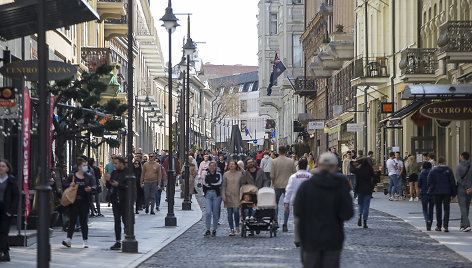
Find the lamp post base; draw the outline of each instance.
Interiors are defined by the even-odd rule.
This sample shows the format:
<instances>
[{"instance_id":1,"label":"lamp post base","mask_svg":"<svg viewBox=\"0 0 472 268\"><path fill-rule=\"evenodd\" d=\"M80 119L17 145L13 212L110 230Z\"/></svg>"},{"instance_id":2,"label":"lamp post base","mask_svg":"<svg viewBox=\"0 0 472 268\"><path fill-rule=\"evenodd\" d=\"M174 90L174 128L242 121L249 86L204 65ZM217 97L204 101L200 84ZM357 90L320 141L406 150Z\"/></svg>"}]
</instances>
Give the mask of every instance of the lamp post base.
<instances>
[{"instance_id":1,"label":"lamp post base","mask_svg":"<svg viewBox=\"0 0 472 268\"><path fill-rule=\"evenodd\" d=\"M188 200L184 200L182 203L182 210L186 211L191 210L191 205L192 203Z\"/></svg>"},{"instance_id":2,"label":"lamp post base","mask_svg":"<svg viewBox=\"0 0 472 268\"><path fill-rule=\"evenodd\" d=\"M170 215L168 214L165 219L165 226L168 227L176 227L177 225L177 217L176 219L175 215Z\"/></svg>"},{"instance_id":3,"label":"lamp post base","mask_svg":"<svg viewBox=\"0 0 472 268\"><path fill-rule=\"evenodd\" d=\"M138 242L139 241L135 240L134 236L132 237L126 237L125 240L122 241L122 252L129 253L138 253Z\"/></svg>"}]
</instances>

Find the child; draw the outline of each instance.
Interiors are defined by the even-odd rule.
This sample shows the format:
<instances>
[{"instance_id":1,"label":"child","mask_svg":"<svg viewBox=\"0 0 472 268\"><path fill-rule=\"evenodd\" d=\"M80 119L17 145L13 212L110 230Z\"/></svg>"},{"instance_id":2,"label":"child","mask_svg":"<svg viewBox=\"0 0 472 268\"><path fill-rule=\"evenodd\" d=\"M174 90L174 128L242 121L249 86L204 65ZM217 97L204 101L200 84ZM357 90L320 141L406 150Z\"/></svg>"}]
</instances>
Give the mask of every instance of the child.
<instances>
[{"instance_id":1,"label":"child","mask_svg":"<svg viewBox=\"0 0 472 268\"><path fill-rule=\"evenodd\" d=\"M255 204L251 199L251 198L250 194L247 194L247 193L243 195L243 199L240 203L242 209L244 219L249 220L249 219L253 220L255 215Z\"/></svg>"}]
</instances>

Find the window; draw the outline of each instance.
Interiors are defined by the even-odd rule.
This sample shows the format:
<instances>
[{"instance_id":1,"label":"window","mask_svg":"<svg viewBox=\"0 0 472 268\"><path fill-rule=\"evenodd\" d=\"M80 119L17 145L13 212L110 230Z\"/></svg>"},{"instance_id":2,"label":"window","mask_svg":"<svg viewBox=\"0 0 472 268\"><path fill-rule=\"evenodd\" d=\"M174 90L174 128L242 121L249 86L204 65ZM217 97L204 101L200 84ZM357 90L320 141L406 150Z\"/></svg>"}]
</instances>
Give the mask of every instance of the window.
<instances>
[{"instance_id":1,"label":"window","mask_svg":"<svg viewBox=\"0 0 472 268\"><path fill-rule=\"evenodd\" d=\"M295 4L303 4L303 0L292 0L292 3Z\"/></svg>"},{"instance_id":2,"label":"window","mask_svg":"<svg viewBox=\"0 0 472 268\"><path fill-rule=\"evenodd\" d=\"M240 103L240 108L241 112L247 112L247 100L241 100Z\"/></svg>"},{"instance_id":3,"label":"window","mask_svg":"<svg viewBox=\"0 0 472 268\"><path fill-rule=\"evenodd\" d=\"M248 90L248 92L251 92L253 88L253 83L249 83Z\"/></svg>"},{"instance_id":4,"label":"window","mask_svg":"<svg viewBox=\"0 0 472 268\"><path fill-rule=\"evenodd\" d=\"M232 86L229 91L229 94L232 94L234 89L234 86Z\"/></svg>"},{"instance_id":5,"label":"window","mask_svg":"<svg viewBox=\"0 0 472 268\"><path fill-rule=\"evenodd\" d=\"M297 68L298 67L302 67L302 48L300 40L301 35L293 35L292 38L292 63L293 67Z\"/></svg>"},{"instance_id":6,"label":"window","mask_svg":"<svg viewBox=\"0 0 472 268\"><path fill-rule=\"evenodd\" d=\"M238 92L242 92L244 88L244 84L240 84L242 85L239 85L239 89Z\"/></svg>"},{"instance_id":7,"label":"window","mask_svg":"<svg viewBox=\"0 0 472 268\"><path fill-rule=\"evenodd\" d=\"M224 93L225 89L223 86L220 90L220 95L221 97Z\"/></svg>"},{"instance_id":8,"label":"window","mask_svg":"<svg viewBox=\"0 0 472 268\"><path fill-rule=\"evenodd\" d=\"M269 27L270 35L277 35L278 33L278 22L277 13L270 13L270 23Z\"/></svg>"}]
</instances>

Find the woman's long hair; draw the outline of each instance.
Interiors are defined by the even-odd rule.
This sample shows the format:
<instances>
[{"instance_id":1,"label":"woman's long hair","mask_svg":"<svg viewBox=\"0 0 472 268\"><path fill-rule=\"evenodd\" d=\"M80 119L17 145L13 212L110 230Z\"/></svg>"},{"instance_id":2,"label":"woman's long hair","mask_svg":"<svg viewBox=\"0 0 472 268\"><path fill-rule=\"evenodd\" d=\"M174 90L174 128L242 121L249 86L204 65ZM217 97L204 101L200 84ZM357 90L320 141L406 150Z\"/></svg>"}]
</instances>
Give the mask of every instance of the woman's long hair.
<instances>
[{"instance_id":1,"label":"woman's long hair","mask_svg":"<svg viewBox=\"0 0 472 268\"><path fill-rule=\"evenodd\" d=\"M236 160L231 160L228 162L228 166L227 170L229 171L230 170L229 167L231 163L234 163L236 167L235 171L236 169L236 171L240 171L241 169Z\"/></svg>"}]
</instances>

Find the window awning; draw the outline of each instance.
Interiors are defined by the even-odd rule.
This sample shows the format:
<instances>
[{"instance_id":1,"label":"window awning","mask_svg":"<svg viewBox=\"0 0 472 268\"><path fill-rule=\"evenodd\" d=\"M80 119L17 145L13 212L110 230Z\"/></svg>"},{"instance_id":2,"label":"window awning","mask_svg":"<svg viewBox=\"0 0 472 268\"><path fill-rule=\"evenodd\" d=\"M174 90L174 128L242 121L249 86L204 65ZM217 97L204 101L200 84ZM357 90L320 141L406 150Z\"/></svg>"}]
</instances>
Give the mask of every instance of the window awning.
<instances>
[{"instance_id":1,"label":"window awning","mask_svg":"<svg viewBox=\"0 0 472 268\"><path fill-rule=\"evenodd\" d=\"M19 38L37 33L38 29L38 0L18 0L8 4L0 5L0 38L8 40ZM99 20L99 14L88 4L86 0L46 0L46 30L52 30L88 21Z\"/></svg>"},{"instance_id":2,"label":"window awning","mask_svg":"<svg viewBox=\"0 0 472 268\"><path fill-rule=\"evenodd\" d=\"M389 121L391 125L395 125L400 123L402 119L403 119L419 109L422 106L428 103L429 103L429 101L423 100L418 100L420 101L415 101L408 104L384 119L379 122L381 127L385 126Z\"/></svg>"},{"instance_id":3,"label":"window awning","mask_svg":"<svg viewBox=\"0 0 472 268\"><path fill-rule=\"evenodd\" d=\"M436 84L434 85L410 85L406 86L404 90L402 95L402 99L406 100L421 99L451 99L472 98L472 85L468 84Z\"/></svg>"}]
</instances>

